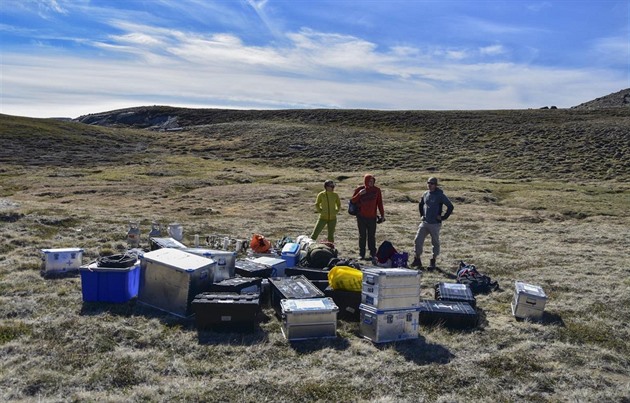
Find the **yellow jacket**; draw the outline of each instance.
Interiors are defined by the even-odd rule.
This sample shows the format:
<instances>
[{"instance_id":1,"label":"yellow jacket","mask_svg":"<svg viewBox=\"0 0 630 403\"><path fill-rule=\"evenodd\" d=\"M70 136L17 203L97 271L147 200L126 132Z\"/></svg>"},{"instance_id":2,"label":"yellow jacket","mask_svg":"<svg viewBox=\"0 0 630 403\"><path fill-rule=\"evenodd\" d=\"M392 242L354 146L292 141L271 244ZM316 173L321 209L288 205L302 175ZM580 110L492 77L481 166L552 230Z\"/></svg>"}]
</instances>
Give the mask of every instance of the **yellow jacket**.
<instances>
[{"instance_id":1,"label":"yellow jacket","mask_svg":"<svg viewBox=\"0 0 630 403\"><path fill-rule=\"evenodd\" d=\"M320 214L320 218L326 220L335 220L338 213L341 207L341 203L338 194L333 191L323 191L318 194L315 204L316 211Z\"/></svg>"}]
</instances>

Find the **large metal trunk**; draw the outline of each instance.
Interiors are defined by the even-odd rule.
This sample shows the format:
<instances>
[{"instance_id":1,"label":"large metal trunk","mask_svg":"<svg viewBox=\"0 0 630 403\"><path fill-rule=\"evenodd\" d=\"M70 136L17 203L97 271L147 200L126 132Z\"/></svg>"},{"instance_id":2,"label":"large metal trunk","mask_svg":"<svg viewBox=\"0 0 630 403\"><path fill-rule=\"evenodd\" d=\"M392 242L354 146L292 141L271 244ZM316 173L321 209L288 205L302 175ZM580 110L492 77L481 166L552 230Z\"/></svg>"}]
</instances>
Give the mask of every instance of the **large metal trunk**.
<instances>
[{"instance_id":1,"label":"large metal trunk","mask_svg":"<svg viewBox=\"0 0 630 403\"><path fill-rule=\"evenodd\" d=\"M211 259L189 253L178 249L162 248L144 254L141 258L141 271L138 301L178 316L185 317L192 314L191 303L195 296L208 290L213 278L213 273L216 268L216 262Z\"/></svg>"}]
</instances>

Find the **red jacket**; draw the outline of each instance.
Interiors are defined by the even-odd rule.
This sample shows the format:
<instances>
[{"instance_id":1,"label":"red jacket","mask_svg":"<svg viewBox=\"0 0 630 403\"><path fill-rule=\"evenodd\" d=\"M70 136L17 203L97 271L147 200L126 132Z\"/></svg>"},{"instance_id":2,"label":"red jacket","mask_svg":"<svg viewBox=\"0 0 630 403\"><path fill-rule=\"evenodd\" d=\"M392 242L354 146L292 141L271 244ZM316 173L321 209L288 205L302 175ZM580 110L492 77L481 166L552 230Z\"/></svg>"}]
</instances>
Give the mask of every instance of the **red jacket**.
<instances>
[{"instance_id":1,"label":"red jacket","mask_svg":"<svg viewBox=\"0 0 630 403\"><path fill-rule=\"evenodd\" d=\"M375 186L369 186L369 181L375 177L367 173L364 178L364 186L360 186L355 189L352 198L352 202L358 204L359 208L358 216L366 218L377 218L377 208L382 218L384 215L384 210L381 189ZM362 195L358 193L365 187L366 193Z\"/></svg>"}]
</instances>

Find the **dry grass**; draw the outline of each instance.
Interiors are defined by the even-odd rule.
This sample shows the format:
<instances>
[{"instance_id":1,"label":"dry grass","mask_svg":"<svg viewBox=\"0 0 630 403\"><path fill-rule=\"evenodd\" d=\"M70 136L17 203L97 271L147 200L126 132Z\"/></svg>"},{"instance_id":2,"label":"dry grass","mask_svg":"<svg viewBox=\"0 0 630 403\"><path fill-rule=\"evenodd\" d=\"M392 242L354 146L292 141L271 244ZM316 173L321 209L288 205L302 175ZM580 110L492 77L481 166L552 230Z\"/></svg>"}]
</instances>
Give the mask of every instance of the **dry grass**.
<instances>
[{"instance_id":1,"label":"dry grass","mask_svg":"<svg viewBox=\"0 0 630 403\"><path fill-rule=\"evenodd\" d=\"M326 151L335 132L348 141L347 154L353 149L351 124L306 114L301 117L305 133L328 132L324 140L299 137L317 153L292 152L277 145L287 143L278 115L273 122L217 123L175 133L102 128L62 123L63 135L50 121L25 120L20 127L36 127L17 136L13 118L1 117L2 143L0 178L0 399L10 401L545 401L627 401L630 394L630 231L628 163L622 158L619 178L592 180L593 174L581 175L582 170L542 180L543 174L525 178L509 174L510 161L501 162L496 175L480 175L477 169L427 171L422 163L413 170L404 169L409 158L395 153L403 130L373 117L370 130L378 130L378 142L368 142L368 155L378 155L380 148L391 151L392 165L355 162L345 169ZM427 175L437 175L457 208L443 230L443 253L439 261L440 270L423 273L423 297L432 298L432 286L439 281L451 281L459 259L471 262L501 283L500 291L477 297L482 321L475 331L456 331L443 328L421 328L419 340L377 346L359 337L357 323L339 321L337 339L289 343L281 336L279 322L268 309L256 333L197 332L193 320L183 320L137 304L83 304L80 277L45 279L40 276L41 247L83 247L86 262L104 253L124 249L128 219L139 220L145 237L151 221L183 223L187 244L197 234L227 234L248 239L256 231L273 239L309 233L317 218L310 207L325 178L333 178L344 202L367 169L375 174L384 194L388 220L377 229L377 241L390 240L397 248L410 252L418 218L416 203ZM543 323L514 320L510 304L515 279L540 284L550 297ZM346 214L340 216L336 238L342 256L356 256L356 223ZM628 143L627 117L599 117L601 127L626 127L617 144ZM43 130L59 137L44 156L37 133ZM588 122L575 130L588 132L593 112L571 112L572 119ZM593 161L600 148L579 150L584 160ZM243 139L260 138L259 144L243 148ZM277 160L264 163L275 144ZM428 114L448 124L449 114ZM548 165L527 161L542 173ZM563 123L559 119L547 129L551 133ZM113 153L120 141L126 153ZM478 137L477 126L477 122L467 130ZM483 122L483 112L478 112L472 120ZM75 136L87 138L78 147ZM419 123L414 131L429 131ZM560 170L554 162L549 172Z\"/></svg>"}]
</instances>

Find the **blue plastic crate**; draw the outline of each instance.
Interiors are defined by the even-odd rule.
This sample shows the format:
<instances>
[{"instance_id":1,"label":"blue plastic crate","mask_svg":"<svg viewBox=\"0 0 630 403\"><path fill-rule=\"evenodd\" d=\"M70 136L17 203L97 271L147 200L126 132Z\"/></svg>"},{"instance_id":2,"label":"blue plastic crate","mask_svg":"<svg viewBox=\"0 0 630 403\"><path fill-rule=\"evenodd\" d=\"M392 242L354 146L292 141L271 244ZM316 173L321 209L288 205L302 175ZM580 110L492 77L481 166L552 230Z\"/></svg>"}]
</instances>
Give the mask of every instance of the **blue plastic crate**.
<instances>
[{"instance_id":1,"label":"blue plastic crate","mask_svg":"<svg viewBox=\"0 0 630 403\"><path fill-rule=\"evenodd\" d=\"M96 263L80 268L81 278L83 302L102 302L119 303L126 302L138 295L140 276L140 260L134 266L126 268L116 268L98 267Z\"/></svg>"}]
</instances>

